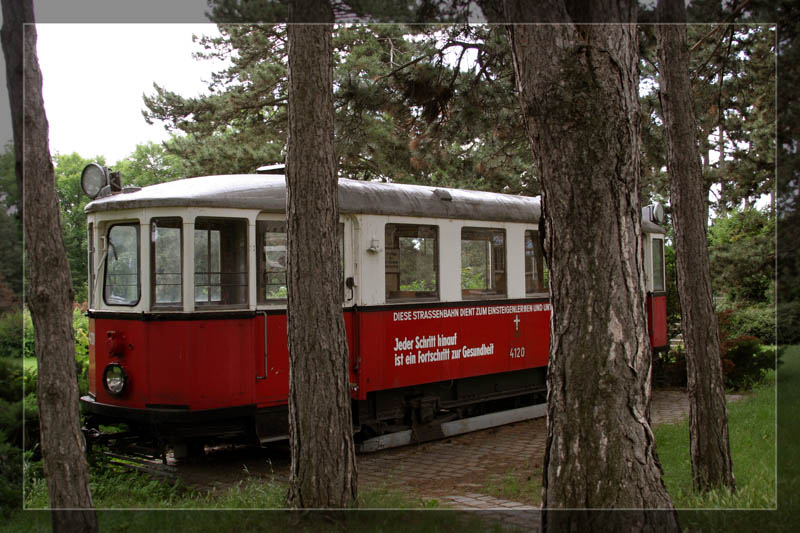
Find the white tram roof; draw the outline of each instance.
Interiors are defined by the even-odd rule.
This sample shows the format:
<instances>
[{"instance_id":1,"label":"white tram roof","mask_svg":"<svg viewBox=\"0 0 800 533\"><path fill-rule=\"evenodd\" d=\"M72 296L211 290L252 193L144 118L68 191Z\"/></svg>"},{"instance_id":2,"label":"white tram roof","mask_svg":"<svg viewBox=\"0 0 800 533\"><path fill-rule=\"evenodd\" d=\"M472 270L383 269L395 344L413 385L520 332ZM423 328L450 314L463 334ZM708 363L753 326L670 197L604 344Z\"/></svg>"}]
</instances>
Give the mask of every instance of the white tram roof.
<instances>
[{"instance_id":1,"label":"white tram roof","mask_svg":"<svg viewBox=\"0 0 800 533\"><path fill-rule=\"evenodd\" d=\"M339 178L339 209L341 214L364 214L518 222L537 224L541 215L540 198L488 192L405 184L370 182ZM286 184L284 175L266 174L235 174L188 178L145 187L100 198L88 203L85 209L86 213L153 207L200 207L252 209L273 213L284 213L286 209ZM651 233L665 233L662 228L643 217L643 231Z\"/></svg>"},{"instance_id":2,"label":"white tram roof","mask_svg":"<svg viewBox=\"0 0 800 533\"><path fill-rule=\"evenodd\" d=\"M432 187L417 185L370 182L339 178L339 209L341 214L368 214L441 218L458 218L495 221L538 222L540 215L540 199L536 198L494 193ZM97 199L89 203L85 209L86 213L124 209L154 207L209 207L254 209L267 212L282 213L286 211L286 186L284 175L238 174L188 178L145 187L131 192L125 192Z\"/></svg>"}]
</instances>

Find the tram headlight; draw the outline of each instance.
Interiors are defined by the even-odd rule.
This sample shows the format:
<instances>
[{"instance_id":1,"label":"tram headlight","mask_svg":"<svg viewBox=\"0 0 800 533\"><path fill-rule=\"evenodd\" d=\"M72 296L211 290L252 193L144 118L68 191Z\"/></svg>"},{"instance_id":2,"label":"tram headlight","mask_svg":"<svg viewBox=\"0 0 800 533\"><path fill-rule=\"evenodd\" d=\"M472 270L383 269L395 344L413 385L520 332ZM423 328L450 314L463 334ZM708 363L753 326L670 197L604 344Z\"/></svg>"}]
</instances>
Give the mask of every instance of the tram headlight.
<instances>
[{"instance_id":1,"label":"tram headlight","mask_svg":"<svg viewBox=\"0 0 800 533\"><path fill-rule=\"evenodd\" d=\"M122 366L117 363L111 363L106 366L103 375L103 386L108 393L116 396L120 395L125 391L128 380L127 376Z\"/></svg>"},{"instance_id":2,"label":"tram headlight","mask_svg":"<svg viewBox=\"0 0 800 533\"><path fill-rule=\"evenodd\" d=\"M108 169L95 163L90 163L83 169L81 177L81 188L86 195L93 199L98 196L100 192L109 182L109 173Z\"/></svg>"}]
</instances>

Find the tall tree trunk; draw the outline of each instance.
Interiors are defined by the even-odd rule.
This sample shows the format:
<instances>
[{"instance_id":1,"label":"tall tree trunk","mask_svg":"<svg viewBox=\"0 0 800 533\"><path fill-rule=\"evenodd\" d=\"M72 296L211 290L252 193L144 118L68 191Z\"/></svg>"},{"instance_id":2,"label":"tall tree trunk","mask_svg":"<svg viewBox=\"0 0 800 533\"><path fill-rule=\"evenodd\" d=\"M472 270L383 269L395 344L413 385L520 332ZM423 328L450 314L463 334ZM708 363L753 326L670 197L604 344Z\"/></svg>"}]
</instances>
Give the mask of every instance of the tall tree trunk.
<instances>
[{"instance_id":1,"label":"tall tree trunk","mask_svg":"<svg viewBox=\"0 0 800 533\"><path fill-rule=\"evenodd\" d=\"M667 166L670 179L670 195L675 233L677 281L681 308L681 318L686 354L690 415L690 444L692 471L695 488L702 491L725 485L733 491L735 484L729 442L727 415L721 365L718 324L713 304L706 232L708 191L703 183L698 146L693 97L689 76L685 5L682 0L659 0L658 9L661 24L656 29L659 50L661 97L667 140Z\"/></svg>"},{"instance_id":2,"label":"tall tree trunk","mask_svg":"<svg viewBox=\"0 0 800 533\"><path fill-rule=\"evenodd\" d=\"M638 47L634 1L597 8L621 24L574 24L573 19L587 23L597 19L592 4L583 13L562 2L541 3L506 0L507 20L561 23L510 26L510 30L519 97L542 186L546 255L549 260L552 314L548 388L548 428L543 479L543 524L548 531L677 531L677 518L662 480L662 472L647 414L650 397L651 355L646 322L639 177ZM628 509L624 512L600 513L557 512L558 509Z\"/></svg>"},{"instance_id":3,"label":"tall tree trunk","mask_svg":"<svg viewBox=\"0 0 800 533\"><path fill-rule=\"evenodd\" d=\"M37 392L41 433L41 447L52 515L54 531L97 531L97 524L90 491L84 439L81 433L72 323L73 296L70 271L64 248L53 167L49 151L48 128L42 97L42 79L36 52L36 31L33 25L25 26L23 33L15 37L5 26L21 31L23 22L33 22L33 8L30 0L24 2L3 0L4 27L3 46L6 57L24 57L23 71L9 72L9 91L11 95L23 94L22 109L15 108L12 95L12 121L22 120L22 127L14 126L16 146L23 144L24 228L29 272L28 305L31 311L35 332L35 349L38 366ZM17 136L22 131L24 138Z\"/></svg>"},{"instance_id":4,"label":"tall tree trunk","mask_svg":"<svg viewBox=\"0 0 800 533\"><path fill-rule=\"evenodd\" d=\"M2 0L2 8L3 22L0 34L6 67L6 80L12 116L12 129L14 142L15 170L18 192L20 196L19 209L23 210L23 189L22 182L23 178L22 165L23 161L22 122L23 96L23 37L24 23L34 21L34 17L32 0L19 1L9 0ZM20 219L24 213L20 210Z\"/></svg>"},{"instance_id":5,"label":"tall tree trunk","mask_svg":"<svg viewBox=\"0 0 800 533\"><path fill-rule=\"evenodd\" d=\"M351 401L349 389L348 349L342 311L342 278L339 260L338 191L334 151L332 67L332 13L326 0L290 3L290 21L306 24L289 24L289 125L287 171L288 197L288 328L290 360L290 386L289 399L291 462L289 500L290 506L308 508L345 507L354 503L357 494L355 452L352 431ZM328 13L327 18L319 19L320 13Z\"/></svg>"}]
</instances>

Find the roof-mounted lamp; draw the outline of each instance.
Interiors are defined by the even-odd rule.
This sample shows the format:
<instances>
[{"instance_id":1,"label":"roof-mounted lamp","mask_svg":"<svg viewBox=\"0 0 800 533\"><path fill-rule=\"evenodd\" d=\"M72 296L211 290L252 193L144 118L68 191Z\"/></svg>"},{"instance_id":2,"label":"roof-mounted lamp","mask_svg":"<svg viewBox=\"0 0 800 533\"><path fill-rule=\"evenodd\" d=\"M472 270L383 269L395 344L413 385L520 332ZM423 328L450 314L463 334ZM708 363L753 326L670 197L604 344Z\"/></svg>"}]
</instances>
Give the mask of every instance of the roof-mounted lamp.
<instances>
[{"instance_id":1,"label":"roof-mounted lamp","mask_svg":"<svg viewBox=\"0 0 800 533\"><path fill-rule=\"evenodd\" d=\"M81 187L84 193L92 199L123 191L122 190L121 176L119 172L111 172L108 168L95 163L89 163L83 170L81 176Z\"/></svg>"},{"instance_id":2,"label":"roof-mounted lamp","mask_svg":"<svg viewBox=\"0 0 800 533\"><path fill-rule=\"evenodd\" d=\"M664 207L660 202L656 202L642 208L642 214L643 220L651 222L660 225L664 223L665 217L665 212Z\"/></svg>"}]
</instances>

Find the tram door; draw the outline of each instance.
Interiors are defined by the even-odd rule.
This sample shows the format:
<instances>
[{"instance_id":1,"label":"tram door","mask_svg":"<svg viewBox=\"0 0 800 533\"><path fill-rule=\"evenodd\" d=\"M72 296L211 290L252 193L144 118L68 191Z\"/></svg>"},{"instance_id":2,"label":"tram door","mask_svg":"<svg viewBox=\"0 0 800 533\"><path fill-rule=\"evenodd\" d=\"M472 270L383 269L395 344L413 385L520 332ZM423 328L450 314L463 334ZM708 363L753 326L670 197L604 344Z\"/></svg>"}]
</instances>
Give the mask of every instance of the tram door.
<instances>
[{"instance_id":1,"label":"tram door","mask_svg":"<svg viewBox=\"0 0 800 533\"><path fill-rule=\"evenodd\" d=\"M285 220L267 219L258 219L256 223L257 309L253 330L253 374L255 378L255 403L260 407L285 404L289 387L289 358L287 342L287 316L286 312L287 296L287 237ZM352 227L349 222L339 223L339 256L341 277L340 282L343 292L343 304L345 308L353 307L357 289L353 280L352 239L346 237L346 228ZM345 313L346 329L352 357L354 343L352 313Z\"/></svg>"},{"instance_id":2,"label":"tram door","mask_svg":"<svg viewBox=\"0 0 800 533\"><path fill-rule=\"evenodd\" d=\"M253 327L254 343L253 357L255 381L255 401L260 407L285 403L288 394L288 351L286 339L287 263L287 243L286 222L282 219L259 219L256 223L256 235L257 299L258 309Z\"/></svg>"}]
</instances>

